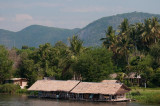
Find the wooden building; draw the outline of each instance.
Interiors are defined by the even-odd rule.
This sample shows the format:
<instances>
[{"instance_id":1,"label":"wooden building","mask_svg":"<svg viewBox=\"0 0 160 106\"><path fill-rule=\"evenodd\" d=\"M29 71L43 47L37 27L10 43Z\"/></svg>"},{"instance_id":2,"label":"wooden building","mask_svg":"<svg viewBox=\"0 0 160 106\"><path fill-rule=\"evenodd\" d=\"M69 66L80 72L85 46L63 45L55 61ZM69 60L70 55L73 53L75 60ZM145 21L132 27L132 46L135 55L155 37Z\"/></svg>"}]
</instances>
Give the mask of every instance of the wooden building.
<instances>
[{"instance_id":1,"label":"wooden building","mask_svg":"<svg viewBox=\"0 0 160 106\"><path fill-rule=\"evenodd\" d=\"M71 99L83 100L100 101L127 101L128 99L126 97L126 93L130 91L130 89L123 84L117 83L103 83L87 82L82 82L80 83L71 91L72 95Z\"/></svg>"},{"instance_id":2,"label":"wooden building","mask_svg":"<svg viewBox=\"0 0 160 106\"><path fill-rule=\"evenodd\" d=\"M39 80L33 84L28 90L31 91L38 91L38 97L56 98L70 99L73 100L78 100L95 101L126 101L128 100L126 97L126 93L130 91L130 89L123 84L119 83L116 82L118 81L105 81L97 83L95 82L83 82L72 80L63 81L57 80Z\"/></svg>"},{"instance_id":3,"label":"wooden building","mask_svg":"<svg viewBox=\"0 0 160 106\"><path fill-rule=\"evenodd\" d=\"M145 81L142 81L141 76L140 74L139 76L139 74L135 72L132 72L128 74L128 77L127 75L125 79L129 81L130 81L130 82L133 86L137 85L135 86L143 86L143 82Z\"/></svg>"},{"instance_id":4,"label":"wooden building","mask_svg":"<svg viewBox=\"0 0 160 106\"><path fill-rule=\"evenodd\" d=\"M28 82L26 78L12 78L4 81L6 82L4 83L10 83L18 85L22 88L20 89L24 89L27 85Z\"/></svg>"},{"instance_id":5,"label":"wooden building","mask_svg":"<svg viewBox=\"0 0 160 106\"><path fill-rule=\"evenodd\" d=\"M80 81L70 80L65 81L59 80L39 80L37 81L27 90L32 91L38 91L38 95L36 96L40 97L55 98L61 98L68 99L68 96L70 95L68 95L71 90L80 83ZM31 95L34 96L36 95Z\"/></svg>"}]
</instances>

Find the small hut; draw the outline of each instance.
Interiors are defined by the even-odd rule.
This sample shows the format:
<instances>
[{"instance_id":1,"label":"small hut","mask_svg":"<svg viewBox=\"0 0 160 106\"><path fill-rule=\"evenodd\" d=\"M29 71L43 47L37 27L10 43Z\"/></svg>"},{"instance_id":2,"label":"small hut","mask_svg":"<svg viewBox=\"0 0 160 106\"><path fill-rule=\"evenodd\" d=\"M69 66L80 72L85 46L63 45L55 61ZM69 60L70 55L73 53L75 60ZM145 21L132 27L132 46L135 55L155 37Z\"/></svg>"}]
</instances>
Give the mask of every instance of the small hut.
<instances>
[{"instance_id":1,"label":"small hut","mask_svg":"<svg viewBox=\"0 0 160 106\"><path fill-rule=\"evenodd\" d=\"M132 84L133 85L140 85L138 86L142 85L142 82L141 75L140 75L135 72L132 72L127 75L129 76L126 76L126 79L130 81Z\"/></svg>"},{"instance_id":2,"label":"small hut","mask_svg":"<svg viewBox=\"0 0 160 106\"><path fill-rule=\"evenodd\" d=\"M10 83L18 85L22 88L20 89L24 89L27 85L28 82L26 78L12 78L4 81L6 82L4 83Z\"/></svg>"},{"instance_id":3,"label":"small hut","mask_svg":"<svg viewBox=\"0 0 160 106\"><path fill-rule=\"evenodd\" d=\"M126 98L126 94L124 94L130 91L130 88L126 87L124 84L118 83L101 83L85 82L81 82L71 91L70 98L72 99L79 100L83 100L100 101L127 101L128 99Z\"/></svg>"},{"instance_id":4,"label":"small hut","mask_svg":"<svg viewBox=\"0 0 160 106\"><path fill-rule=\"evenodd\" d=\"M38 95L36 96L40 97L55 98L61 98L68 99L68 94L74 87L78 85L80 81L70 80L65 81L57 80L39 80L37 81L27 90L32 91L38 91ZM34 96L36 95L31 95Z\"/></svg>"}]
</instances>

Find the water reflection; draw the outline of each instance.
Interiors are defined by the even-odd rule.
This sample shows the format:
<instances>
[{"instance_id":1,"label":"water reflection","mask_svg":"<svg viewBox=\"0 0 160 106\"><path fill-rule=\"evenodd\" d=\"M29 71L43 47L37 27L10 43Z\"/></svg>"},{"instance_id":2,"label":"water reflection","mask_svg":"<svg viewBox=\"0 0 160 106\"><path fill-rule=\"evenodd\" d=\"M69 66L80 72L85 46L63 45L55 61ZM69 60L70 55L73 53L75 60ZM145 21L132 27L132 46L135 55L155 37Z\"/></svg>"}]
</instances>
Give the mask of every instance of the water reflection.
<instances>
[{"instance_id":1,"label":"water reflection","mask_svg":"<svg viewBox=\"0 0 160 106\"><path fill-rule=\"evenodd\" d=\"M29 98L25 95L20 95L22 96L16 95L2 95L1 93L0 98L0 106L145 106L147 105L143 105L135 103L118 102L114 103L98 102L93 102L79 101L75 101L63 100L47 99L30 98Z\"/></svg>"}]
</instances>

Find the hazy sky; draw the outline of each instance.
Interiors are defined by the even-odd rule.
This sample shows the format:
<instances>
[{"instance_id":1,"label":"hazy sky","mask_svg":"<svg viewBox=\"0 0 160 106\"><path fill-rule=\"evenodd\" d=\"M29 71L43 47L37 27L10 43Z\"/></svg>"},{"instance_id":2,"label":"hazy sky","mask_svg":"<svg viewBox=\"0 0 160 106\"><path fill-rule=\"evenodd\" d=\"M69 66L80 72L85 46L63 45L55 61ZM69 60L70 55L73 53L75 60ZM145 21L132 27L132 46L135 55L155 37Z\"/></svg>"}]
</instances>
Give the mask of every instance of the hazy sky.
<instances>
[{"instance_id":1,"label":"hazy sky","mask_svg":"<svg viewBox=\"0 0 160 106\"><path fill-rule=\"evenodd\" d=\"M13 31L18 31L30 25L36 24L55 27L66 28L72 29L73 28L80 28L84 27L91 22L103 17L123 13L138 11L139 12L145 12L157 14L160 14L160 0L0 0L0 29L5 29Z\"/></svg>"}]
</instances>

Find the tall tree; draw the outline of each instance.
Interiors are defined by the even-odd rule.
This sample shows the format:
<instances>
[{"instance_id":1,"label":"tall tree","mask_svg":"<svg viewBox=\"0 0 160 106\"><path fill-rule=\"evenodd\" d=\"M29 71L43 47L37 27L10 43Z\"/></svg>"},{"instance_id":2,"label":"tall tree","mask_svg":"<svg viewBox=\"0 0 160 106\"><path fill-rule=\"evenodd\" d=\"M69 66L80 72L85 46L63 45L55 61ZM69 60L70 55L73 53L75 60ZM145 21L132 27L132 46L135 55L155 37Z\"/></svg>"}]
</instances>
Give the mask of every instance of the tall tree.
<instances>
[{"instance_id":1,"label":"tall tree","mask_svg":"<svg viewBox=\"0 0 160 106\"><path fill-rule=\"evenodd\" d=\"M0 84L2 84L5 79L9 79L11 75L10 72L12 68L13 62L8 58L9 54L8 56L8 51L6 50L4 46L0 46Z\"/></svg>"},{"instance_id":2,"label":"tall tree","mask_svg":"<svg viewBox=\"0 0 160 106\"><path fill-rule=\"evenodd\" d=\"M79 58L77 58L83 51L84 50L86 49L83 47L83 41L77 36L73 35L72 38L70 38L68 39L70 43L70 45L67 57L65 58L67 59L65 63L65 67L63 71L62 72L63 75L69 71L71 71L71 69L73 71L74 75L74 79L77 79L77 81L80 77L81 76L77 73L75 72L77 71L73 70L72 69L72 65L77 62L77 59Z\"/></svg>"},{"instance_id":3,"label":"tall tree","mask_svg":"<svg viewBox=\"0 0 160 106\"><path fill-rule=\"evenodd\" d=\"M113 65L111 57L112 57L112 53L105 48L93 48L89 49L83 53L77 58L79 58L76 64L73 65L73 69L76 70L77 73L80 73L83 81L100 81L105 79L109 79L109 75L113 72L113 67L114 69Z\"/></svg>"},{"instance_id":4,"label":"tall tree","mask_svg":"<svg viewBox=\"0 0 160 106\"><path fill-rule=\"evenodd\" d=\"M118 53L124 56L125 58L125 60L129 66L129 54L133 47L133 46L130 40L131 40L130 37L130 27L129 23L127 19L123 19L125 20L120 24L119 29L120 30L118 40L117 49L117 53Z\"/></svg>"},{"instance_id":5,"label":"tall tree","mask_svg":"<svg viewBox=\"0 0 160 106\"><path fill-rule=\"evenodd\" d=\"M115 30L113 30L112 26L109 26L106 32L105 31L106 37L104 38L99 39L103 41L103 46L104 46L108 49L113 51L114 53L116 50L117 36L115 34Z\"/></svg>"},{"instance_id":6,"label":"tall tree","mask_svg":"<svg viewBox=\"0 0 160 106\"><path fill-rule=\"evenodd\" d=\"M141 23L136 23L132 25L131 24L130 31L130 37L131 39L130 41L133 45L133 49L136 56L137 54L137 53L140 47L142 47L141 36L141 35L143 32L143 24Z\"/></svg>"},{"instance_id":7,"label":"tall tree","mask_svg":"<svg viewBox=\"0 0 160 106\"><path fill-rule=\"evenodd\" d=\"M73 54L74 56L75 54L75 56L80 54L83 50L83 41L81 39L80 40L78 36L73 35L72 38L69 38L70 45L70 49Z\"/></svg>"},{"instance_id":8,"label":"tall tree","mask_svg":"<svg viewBox=\"0 0 160 106\"><path fill-rule=\"evenodd\" d=\"M149 51L149 47L154 44L158 42L158 40L160 37L160 25L158 21L158 18L154 17L151 19L152 18L146 19L144 21L143 33L141 35L141 39L144 46L144 50L147 51Z\"/></svg>"}]
</instances>

